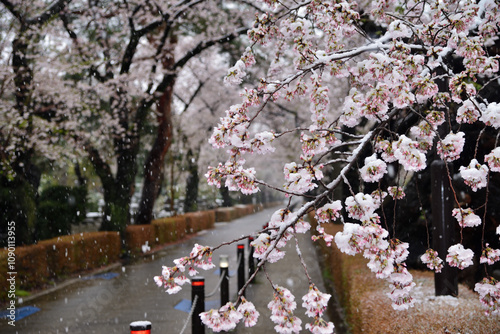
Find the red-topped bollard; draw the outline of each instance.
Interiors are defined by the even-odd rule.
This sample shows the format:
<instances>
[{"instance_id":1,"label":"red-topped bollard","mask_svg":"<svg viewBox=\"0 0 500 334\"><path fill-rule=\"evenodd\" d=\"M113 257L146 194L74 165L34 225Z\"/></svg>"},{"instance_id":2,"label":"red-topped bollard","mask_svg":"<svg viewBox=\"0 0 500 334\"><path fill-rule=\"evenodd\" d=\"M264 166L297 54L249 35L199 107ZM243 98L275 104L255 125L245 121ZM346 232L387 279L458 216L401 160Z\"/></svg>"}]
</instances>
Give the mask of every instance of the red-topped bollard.
<instances>
[{"instance_id":1,"label":"red-topped bollard","mask_svg":"<svg viewBox=\"0 0 500 334\"><path fill-rule=\"evenodd\" d=\"M254 242L254 237L250 235L248 239L249 251L248 266L249 276L253 275L255 271L255 260L253 254L254 256L254 247L252 244L253 240Z\"/></svg>"},{"instance_id":2,"label":"red-topped bollard","mask_svg":"<svg viewBox=\"0 0 500 334\"><path fill-rule=\"evenodd\" d=\"M238 292L242 289L245 283L245 263L244 259L245 255L245 245L243 244L237 244L237 249L238 269Z\"/></svg>"},{"instance_id":3,"label":"red-topped bollard","mask_svg":"<svg viewBox=\"0 0 500 334\"><path fill-rule=\"evenodd\" d=\"M229 264L228 255L220 255L220 269L221 283L220 287L221 305L222 306L229 302Z\"/></svg>"},{"instance_id":4,"label":"red-topped bollard","mask_svg":"<svg viewBox=\"0 0 500 334\"><path fill-rule=\"evenodd\" d=\"M136 321L131 323L130 324L130 328L131 334L151 334L151 322L147 321Z\"/></svg>"},{"instance_id":5,"label":"red-topped bollard","mask_svg":"<svg viewBox=\"0 0 500 334\"><path fill-rule=\"evenodd\" d=\"M205 282L204 278L200 276L196 276L191 279L192 291L192 306L194 303L194 307L192 315L192 334L205 334L205 328L201 320L200 315L201 313L205 312Z\"/></svg>"}]
</instances>

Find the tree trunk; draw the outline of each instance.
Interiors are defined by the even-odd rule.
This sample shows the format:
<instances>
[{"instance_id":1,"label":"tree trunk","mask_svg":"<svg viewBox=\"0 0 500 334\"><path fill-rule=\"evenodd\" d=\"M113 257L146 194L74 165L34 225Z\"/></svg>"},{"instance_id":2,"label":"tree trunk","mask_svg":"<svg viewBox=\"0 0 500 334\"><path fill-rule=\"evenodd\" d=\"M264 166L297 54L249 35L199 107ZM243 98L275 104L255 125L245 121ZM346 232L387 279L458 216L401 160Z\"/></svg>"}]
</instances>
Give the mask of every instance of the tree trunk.
<instances>
[{"instance_id":1,"label":"tree trunk","mask_svg":"<svg viewBox=\"0 0 500 334\"><path fill-rule=\"evenodd\" d=\"M104 192L105 207L104 208L104 215L100 230L105 231L116 231L123 232L130 219L129 211L131 198L134 191L134 182L137 171L136 161L138 142L133 140L133 138L127 138L116 144L118 154L116 178L114 177L110 166L100 156L97 150L88 145L87 148L90 160L97 174L101 181ZM128 149L123 149L125 143L133 143Z\"/></svg>"},{"instance_id":2,"label":"tree trunk","mask_svg":"<svg viewBox=\"0 0 500 334\"><path fill-rule=\"evenodd\" d=\"M163 173L164 158L172 142L172 121L171 110L173 94L173 88L176 80L172 80L171 84L166 88L158 104L158 129L155 141L144 166L144 179L141 198L139 205L139 209L136 218L136 224L149 224L152 220L154 204L158 196Z\"/></svg>"},{"instance_id":3,"label":"tree trunk","mask_svg":"<svg viewBox=\"0 0 500 334\"><path fill-rule=\"evenodd\" d=\"M222 206L225 207L231 207L233 204L233 200L230 195L229 190L226 186L222 185L220 188L220 193L222 197L223 201Z\"/></svg>"},{"instance_id":4,"label":"tree trunk","mask_svg":"<svg viewBox=\"0 0 500 334\"><path fill-rule=\"evenodd\" d=\"M130 218L129 210L130 206L131 195L127 195L127 192L118 191L122 187L116 186L116 182L114 187L104 187L104 201L105 199L104 215L100 229L102 231L118 231L122 234L124 232L126 227L129 222Z\"/></svg>"},{"instance_id":5,"label":"tree trunk","mask_svg":"<svg viewBox=\"0 0 500 334\"><path fill-rule=\"evenodd\" d=\"M184 212L192 212L197 211L198 207L197 198L198 200L198 190L199 180L197 158L193 154L191 149L189 149L187 155L188 166L188 170L189 174L186 181L186 192L184 204Z\"/></svg>"}]
</instances>

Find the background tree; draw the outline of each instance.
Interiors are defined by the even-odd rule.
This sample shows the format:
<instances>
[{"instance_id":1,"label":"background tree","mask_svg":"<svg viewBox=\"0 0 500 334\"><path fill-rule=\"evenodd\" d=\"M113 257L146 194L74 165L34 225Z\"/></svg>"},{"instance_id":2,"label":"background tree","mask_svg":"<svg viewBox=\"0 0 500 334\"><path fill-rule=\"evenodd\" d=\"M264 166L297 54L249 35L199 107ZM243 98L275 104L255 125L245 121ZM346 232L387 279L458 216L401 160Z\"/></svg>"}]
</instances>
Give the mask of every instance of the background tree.
<instances>
[{"instance_id":1,"label":"background tree","mask_svg":"<svg viewBox=\"0 0 500 334\"><path fill-rule=\"evenodd\" d=\"M47 87L40 85L42 81L56 89L60 87L50 67L46 67L54 58L52 41L44 36L55 36L50 23L69 4L69 0L54 1L48 5L44 2L20 1L13 2L6 0L1 0L0 16L1 32L0 39L2 54L0 66L0 199L2 210L2 224L0 233L4 233L7 221L16 221L16 242L20 244L32 242L36 216L35 205L41 173L34 160L41 156L64 159L67 154L58 144L59 125L61 120L57 115L55 103Z\"/></svg>"}]
</instances>

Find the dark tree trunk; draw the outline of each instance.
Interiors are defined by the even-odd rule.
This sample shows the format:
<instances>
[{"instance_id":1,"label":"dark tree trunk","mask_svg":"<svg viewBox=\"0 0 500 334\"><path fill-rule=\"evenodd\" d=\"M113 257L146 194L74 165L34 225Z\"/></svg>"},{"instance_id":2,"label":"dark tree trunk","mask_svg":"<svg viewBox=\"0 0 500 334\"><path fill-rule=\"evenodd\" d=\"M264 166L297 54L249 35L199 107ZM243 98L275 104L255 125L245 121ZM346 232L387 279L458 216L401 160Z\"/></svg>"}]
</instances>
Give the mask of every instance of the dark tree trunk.
<instances>
[{"instance_id":1,"label":"dark tree trunk","mask_svg":"<svg viewBox=\"0 0 500 334\"><path fill-rule=\"evenodd\" d=\"M172 128L171 109L173 94L173 87L176 80L172 80L172 82L165 90L158 104L158 129L155 141L144 166L144 179L141 198L139 205L139 209L136 218L136 224L149 224L152 220L154 204L158 196L163 173L164 158L172 142Z\"/></svg>"},{"instance_id":2,"label":"dark tree trunk","mask_svg":"<svg viewBox=\"0 0 500 334\"><path fill-rule=\"evenodd\" d=\"M192 212L197 211L198 207L197 198L198 200L198 190L199 180L197 159L198 157L194 157L191 149L189 149L187 154L188 166L188 170L189 174L186 181L186 192L184 204L184 212Z\"/></svg>"},{"instance_id":3,"label":"dark tree trunk","mask_svg":"<svg viewBox=\"0 0 500 334\"><path fill-rule=\"evenodd\" d=\"M131 198L134 191L134 181L137 171L136 160L138 141L131 139L124 139L121 144L115 144L122 149L117 149L119 156L117 160L118 165L116 179L113 175L110 166L100 158L98 151L88 145L88 154L96 172L101 181L104 192L104 196L105 204L103 221L100 229L104 231L118 231L123 232L130 219L129 211ZM126 142L133 143L129 148L123 149Z\"/></svg>"},{"instance_id":4,"label":"dark tree trunk","mask_svg":"<svg viewBox=\"0 0 500 334\"><path fill-rule=\"evenodd\" d=\"M231 197L230 196L229 189L226 187L222 185L220 189L220 193L222 197L223 201L222 206L225 207L229 207L233 205L233 201Z\"/></svg>"}]
</instances>

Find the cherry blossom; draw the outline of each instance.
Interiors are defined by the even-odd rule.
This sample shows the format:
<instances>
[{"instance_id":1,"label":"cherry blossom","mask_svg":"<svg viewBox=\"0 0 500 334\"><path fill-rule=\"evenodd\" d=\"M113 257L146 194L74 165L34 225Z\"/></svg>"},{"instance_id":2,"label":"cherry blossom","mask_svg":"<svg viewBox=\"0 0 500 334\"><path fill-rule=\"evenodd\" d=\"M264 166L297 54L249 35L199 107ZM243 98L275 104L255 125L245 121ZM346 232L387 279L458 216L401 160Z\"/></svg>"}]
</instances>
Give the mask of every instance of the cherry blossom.
<instances>
[{"instance_id":1,"label":"cherry blossom","mask_svg":"<svg viewBox=\"0 0 500 334\"><path fill-rule=\"evenodd\" d=\"M496 148L492 150L489 154L485 156L485 160L488 164L490 170L496 172L500 172L500 147L496 147Z\"/></svg>"},{"instance_id":2,"label":"cherry blossom","mask_svg":"<svg viewBox=\"0 0 500 334\"><path fill-rule=\"evenodd\" d=\"M438 255L437 251L431 250L433 249L428 249L420 258L423 263L427 265L427 266L430 270L434 270L436 273L440 273L443 267L443 261Z\"/></svg>"},{"instance_id":3,"label":"cherry blossom","mask_svg":"<svg viewBox=\"0 0 500 334\"><path fill-rule=\"evenodd\" d=\"M397 239L386 230L387 218L381 207L387 194L399 201L405 196L403 186L408 179L420 176L435 157L457 164L473 158L470 165L460 168L461 177L474 191L486 186L488 171L500 171L500 152L496 149L484 156L484 165L480 165L481 158L464 151L469 126L485 126L484 134L499 128L498 103L486 94L485 85L496 85L499 58L488 54L497 37L500 18L498 7L493 1L449 3L444 2L400 3L384 1L352 2L348 1L332 2L313 1L299 2L266 0L254 2L263 5L266 10L259 12L247 35L250 45L230 69L225 81L239 84L241 103L232 103L213 132L210 143L214 148L224 148L228 154L227 161L210 168L206 175L209 183L247 194L258 191L257 185L284 193L290 204L272 215L266 230L261 231L252 243L260 268L266 263L278 261L284 256L283 247L296 235L310 228L303 218L308 212L315 211L317 233L311 238L329 245L334 240L341 251L350 255L363 254L373 275L390 283L392 307L398 311L413 306L412 290L415 285L405 263L410 245ZM292 313L296 306L290 291L274 285L274 299L269 304L276 331L286 333L298 332L303 322ZM260 179L268 167L247 157L256 153L286 156L278 169L283 176L272 175L267 182ZM446 262L462 270L472 264L473 252L460 243L449 247ZM349 172L361 166L359 172L364 182L381 182L388 173L388 163L394 168L398 181L388 180L392 186L376 191L364 184L359 186L350 181ZM457 203L452 213L462 228L488 224L479 218L472 208L463 208ZM420 258L432 271L441 272L443 261L434 250L428 249ZM316 314L314 320L304 326L312 332L329 332L334 329ZM333 237L325 232L324 224L341 219L344 229ZM359 24L362 17L381 27L378 35L371 35ZM484 259L489 263L497 257L496 251L485 248ZM308 293L303 300L310 316L317 312L305 301L312 298ZM346 198L338 198L339 186L351 192ZM242 80L253 80L254 75L263 76L245 88ZM299 198L304 200L296 210L291 203ZM343 207L350 222L341 216ZM260 73L258 62L267 66ZM276 110L281 114L275 122Z\"/></svg>"},{"instance_id":4,"label":"cherry blossom","mask_svg":"<svg viewBox=\"0 0 500 334\"><path fill-rule=\"evenodd\" d=\"M463 269L473 264L473 258L474 254L472 250L463 248L465 247L461 244L456 244L449 247L448 251L448 255L446 256L446 260L450 266L454 267L458 267L459 269Z\"/></svg>"},{"instance_id":5,"label":"cherry blossom","mask_svg":"<svg viewBox=\"0 0 500 334\"><path fill-rule=\"evenodd\" d=\"M174 277L176 270L165 266L163 266L162 272L161 276L154 276L154 280L157 285L166 289L166 292L170 294L175 294L181 290L181 286L185 284L191 282L183 275L181 275Z\"/></svg>"},{"instance_id":6,"label":"cherry blossom","mask_svg":"<svg viewBox=\"0 0 500 334\"><path fill-rule=\"evenodd\" d=\"M473 227L477 226L481 224L481 218L475 214L474 215L474 211L470 208L465 209L457 208L452 210L452 214L457 220L460 226L463 227Z\"/></svg>"},{"instance_id":7,"label":"cherry blossom","mask_svg":"<svg viewBox=\"0 0 500 334\"><path fill-rule=\"evenodd\" d=\"M379 204L368 194L359 193L354 196L347 197L345 201L346 209L348 212L349 217L363 221L369 220L373 215L375 210L378 208Z\"/></svg>"},{"instance_id":8,"label":"cherry blossom","mask_svg":"<svg viewBox=\"0 0 500 334\"><path fill-rule=\"evenodd\" d=\"M466 184L471 187L474 192L486 186L487 184L488 167L485 165L480 165L476 159L472 159L468 167L460 166L460 173Z\"/></svg>"},{"instance_id":9,"label":"cherry blossom","mask_svg":"<svg viewBox=\"0 0 500 334\"><path fill-rule=\"evenodd\" d=\"M384 175L387 171L387 166L385 162L377 158L375 154L365 159L365 165L360 169L360 173L362 178L365 182L378 182Z\"/></svg>"},{"instance_id":10,"label":"cherry blossom","mask_svg":"<svg viewBox=\"0 0 500 334\"><path fill-rule=\"evenodd\" d=\"M309 288L309 292L304 296L302 298L303 302L302 305L306 310L306 315L314 319L313 323L309 323L304 326L308 329L313 333L331 333L334 327L333 323L324 321L321 317L327 307L331 295L323 293L318 290L316 286L312 285Z\"/></svg>"},{"instance_id":11,"label":"cherry blossom","mask_svg":"<svg viewBox=\"0 0 500 334\"><path fill-rule=\"evenodd\" d=\"M235 306L229 301L227 304L223 306L218 310L211 309L210 311L200 313L200 317L203 323L204 324L215 332L225 331L229 331L235 328L238 323L243 317L243 316L240 312L236 310Z\"/></svg>"},{"instance_id":12,"label":"cherry blossom","mask_svg":"<svg viewBox=\"0 0 500 334\"><path fill-rule=\"evenodd\" d=\"M426 158L425 154L421 151L419 143L412 140L404 135L401 135L399 140L395 144L394 152L394 156L398 161L406 170L411 171L420 171L426 167Z\"/></svg>"},{"instance_id":13,"label":"cherry blossom","mask_svg":"<svg viewBox=\"0 0 500 334\"><path fill-rule=\"evenodd\" d=\"M319 167L304 166L298 165L292 161L292 163L286 164L284 168L284 173L286 182L285 185L286 189L296 193L303 193L313 189L317 187L317 184L312 181L316 180L320 180L324 177Z\"/></svg>"},{"instance_id":14,"label":"cherry blossom","mask_svg":"<svg viewBox=\"0 0 500 334\"><path fill-rule=\"evenodd\" d=\"M478 108L474 102L469 99L463 102L462 106L458 108L457 113L457 122L462 123L473 123L479 119L480 115Z\"/></svg>"},{"instance_id":15,"label":"cherry blossom","mask_svg":"<svg viewBox=\"0 0 500 334\"><path fill-rule=\"evenodd\" d=\"M338 232L335 236L335 241L338 248L344 253L350 255L355 255L360 252L361 252L363 243L361 233L362 228L360 224L345 223L344 228L342 232Z\"/></svg>"},{"instance_id":16,"label":"cherry blossom","mask_svg":"<svg viewBox=\"0 0 500 334\"><path fill-rule=\"evenodd\" d=\"M394 186L388 188L388 194L394 199L395 199L399 200L404 198L405 196L405 194L403 188Z\"/></svg>"},{"instance_id":17,"label":"cherry blossom","mask_svg":"<svg viewBox=\"0 0 500 334\"><path fill-rule=\"evenodd\" d=\"M340 217L340 212L342 209L341 201L339 200L326 204L320 208L316 211L315 218L318 222L319 223L328 223L335 220Z\"/></svg>"},{"instance_id":18,"label":"cherry blossom","mask_svg":"<svg viewBox=\"0 0 500 334\"><path fill-rule=\"evenodd\" d=\"M316 286L311 285L307 294L302 297L303 302L302 306L306 309L306 314L310 317L314 318L315 317L322 316L328 304L328 300L330 299L331 295L323 293L318 290Z\"/></svg>"},{"instance_id":19,"label":"cherry blossom","mask_svg":"<svg viewBox=\"0 0 500 334\"><path fill-rule=\"evenodd\" d=\"M393 273L389 276L388 280L391 284L392 291L387 294L392 301L392 305L393 309L398 310L405 310L414 305L414 300L410 293L413 288L416 284L412 280L412 275L409 273L404 264L395 265Z\"/></svg>"},{"instance_id":20,"label":"cherry blossom","mask_svg":"<svg viewBox=\"0 0 500 334\"><path fill-rule=\"evenodd\" d=\"M295 298L288 289L278 286L274 286L275 290L273 300L269 302L268 307L271 311L271 320L276 324L275 329L278 333L300 333L302 321L297 317L293 315L293 312L296 308Z\"/></svg>"},{"instance_id":21,"label":"cherry blossom","mask_svg":"<svg viewBox=\"0 0 500 334\"><path fill-rule=\"evenodd\" d=\"M493 102L488 105L484 111L483 109L482 115L479 119L487 125L494 127L496 129L500 128L500 104L498 103Z\"/></svg>"},{"instance_id":22,"label":"cherry blossom","mask_svg":"<svg viewBox=\"0 0 500 334\"><path fill-rule=\"evenodd\" d=\"M480 259L480 263L486 263L489 265L491 265L500 260L500 250L498 249L492 249L487 243L486 246L483 250Z\"/></svg>"},{"instance_id":23,"label":"cherry blossom","mask_svg":"<svg viewBox=\"0 0 500 334\"><path fill-rule=\"evenodd\" d=\"M438 143L437 148L438 153L442 159L449 162L455 160L459 158L464 146L465 141L463 132L459 132L455 134L450 132L443 140Z\"/></svg>"},{"instance_id":24,"label":"cherry blossom","mask_svg":"<svg viewBox=\"0 0 500 334\"><path fill-rule=\"evenodd\" d=\"M241 297L241 302L237 308L237 312L239 312L244 320L245 327L252 327L256 325L260 314L255 308L255 306L250 302L245 299L245 297Z\"/></svg>"},{"instance_id":25,"label":"cherry blossom","mask_svg":"<svg viewBox=\"0 0 500 334\"><path fill-rule=\"evenodd\" d=\"M485 312L486 315L493 314L500 314L500 282L492 277L485 277L482 281L475 284L474 291L478 292L481 302L486 309Z\"/></svg>"}]
</instances>

